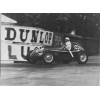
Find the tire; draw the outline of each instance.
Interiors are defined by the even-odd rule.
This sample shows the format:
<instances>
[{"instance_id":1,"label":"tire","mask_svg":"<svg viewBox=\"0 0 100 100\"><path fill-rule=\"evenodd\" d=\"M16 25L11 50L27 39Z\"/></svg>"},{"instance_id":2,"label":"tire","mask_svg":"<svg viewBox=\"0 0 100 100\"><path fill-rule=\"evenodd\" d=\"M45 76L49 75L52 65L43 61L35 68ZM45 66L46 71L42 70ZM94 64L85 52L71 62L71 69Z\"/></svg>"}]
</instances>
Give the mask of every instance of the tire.
<instances>
[{"instance_id":1,"label":"tire","mask_svg":"<svg viewBox=\"0 0 100 100\"><path fill-rule=\"evenodd\" d=\"M45 52L43 55L43 62L46 64L52 64L54 61L54 54L51 52Z\"/></svg>"},{"instance_id":2,"label":"tire","mask_svg":"<svg viewBox=\"0 0 100 100\"><path fill-rule=\"evenodd\" d=\"M79 64L85 64L88 60L88 56L86 52L85 51L81 51L77 53L77 55L76 59Z\"/></svg>"},{"instance_id":3,"label":"tire","mask_svg":"<svg viewBox=\"0 0 100 100\"><path fill-rule=\"evenodd\" d=\"M32 49L27 55L27 62L33 64L37 63L37 61L32 59L30 56L31 52L32 54Z\"/></svg>"}]
</instances>

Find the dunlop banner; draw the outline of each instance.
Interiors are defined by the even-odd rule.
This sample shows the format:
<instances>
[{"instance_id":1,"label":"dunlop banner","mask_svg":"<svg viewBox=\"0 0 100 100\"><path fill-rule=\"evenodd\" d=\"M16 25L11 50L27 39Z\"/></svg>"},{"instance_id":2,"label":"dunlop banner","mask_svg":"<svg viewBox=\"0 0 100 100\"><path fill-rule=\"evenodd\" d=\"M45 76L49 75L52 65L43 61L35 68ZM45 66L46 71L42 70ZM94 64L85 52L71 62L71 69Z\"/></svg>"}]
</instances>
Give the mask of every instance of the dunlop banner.
<instances>
[{"instance_id":1,"label":"dunlop banner","mask_svg":"<svg viewBox=\"0 0 100 100\"><path fill-rule=\"evenodd\" d=\"M31 50L33 50L36 46L27 45L17 44L11 44L9 43L5 44L7 43L2 43L1 46L1 60L7 60L5 61L9 60L13 61L11 60L16 61L26 61L26 57L28 52Z\"/></svg>"},{"instance_id":2,"label":"dunlop banner","mask_svg":"<svg viewBox=\"0 0 100 100\"><path fill-rule=\"evenodd\" d=\"M1 40L6 41L20 42L29 43L43 43L45 45L51 46L52 45L53 37L53 32L43 30L38 28L26 27L19 26L7 25L1 25Z\"/></svg>"},{"instance_id":3,"label":"dunlop banner","mask_svg":"<svg viewBox=\"0 0 100 100\"><path fill-rule=\"evenodd\" d=\"M29 51L34 49L37 45L36 45L35 46L31 44L35 44L43 44L47 46L52 46L53 40L53 32L43 30L38 28L26 27L21 26L5 25L1 25L1 60L10 60L17 61L15 60L20 61L24 61L26 60L26 56Z\"/></svg>"}]
</instances>

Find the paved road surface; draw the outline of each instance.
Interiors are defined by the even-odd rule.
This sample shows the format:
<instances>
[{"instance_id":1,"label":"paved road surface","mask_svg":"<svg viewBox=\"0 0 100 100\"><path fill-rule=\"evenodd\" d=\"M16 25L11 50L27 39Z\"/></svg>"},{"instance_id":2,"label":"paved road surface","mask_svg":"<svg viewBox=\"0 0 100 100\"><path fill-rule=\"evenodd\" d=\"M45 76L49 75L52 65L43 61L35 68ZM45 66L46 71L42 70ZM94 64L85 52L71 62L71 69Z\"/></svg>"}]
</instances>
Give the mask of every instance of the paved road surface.
<instances>
[{"instance_id":1,"label":"paved road surface","mask_svg":"<svg viewBox=\"0 0 100 100\"><path fill-rule=\"evenodd\" d=\"M100 56L92 56L94 57L89 57L89 60L87 64L81 65L80 65L76 62L72 62L69 64L53 64L52 66L50 65L44 65L42 64L34 65L23 63L25 64L21 64L15 63L17 64L2 64L1 67L1 78L0 85L14 86L18 85L17 86L25 85L26 86L95 86L100 85Z\"/></svg>"}]
</instances>

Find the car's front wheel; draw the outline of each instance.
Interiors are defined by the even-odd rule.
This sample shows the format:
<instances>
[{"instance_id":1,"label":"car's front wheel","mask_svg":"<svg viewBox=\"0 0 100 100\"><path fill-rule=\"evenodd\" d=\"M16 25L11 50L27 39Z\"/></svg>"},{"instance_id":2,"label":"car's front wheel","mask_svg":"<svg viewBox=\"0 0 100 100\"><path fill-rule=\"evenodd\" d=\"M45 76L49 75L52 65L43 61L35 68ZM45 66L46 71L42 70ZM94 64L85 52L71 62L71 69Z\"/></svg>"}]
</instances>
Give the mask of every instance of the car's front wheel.
<instances>
[{"instance_id":1,"label":"car's front wheel","mask_svg":"<svg viewBox=\"0 0 100 100\"><path fill-rule=\"evenodd\" d=\"M54 56L52 52L45 52L43 55L43 62L46 64L52 64L54 60Z\"/></svg>"},{"instance_id":2,"label":"car's front wheel","mask_svg":"<svg viewBox=\"0 0 100 100\"><path fill-rule=\"evenodd\" d=\"M85 51L81 51L77 53L77 55L76 59L79 64L85 64L88 60L88 56L86 52Z\"/></svg>"}]
</instances>

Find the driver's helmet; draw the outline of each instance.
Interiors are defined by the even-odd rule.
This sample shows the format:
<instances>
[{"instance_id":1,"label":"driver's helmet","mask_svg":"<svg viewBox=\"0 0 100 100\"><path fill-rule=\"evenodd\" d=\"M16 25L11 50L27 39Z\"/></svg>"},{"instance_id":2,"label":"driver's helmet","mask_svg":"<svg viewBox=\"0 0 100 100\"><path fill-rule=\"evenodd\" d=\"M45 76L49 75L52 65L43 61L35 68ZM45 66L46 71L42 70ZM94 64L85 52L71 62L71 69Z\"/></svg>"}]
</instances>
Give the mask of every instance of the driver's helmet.
<instances>
[{"instance_id":1,"label":"driver's helmet","mask_svg":"<svg viewBox=\"0 0 100 100\"><path fill-rule=\"evenodd\" d=\"M65 42L71 41L70 40L67 36L65 39Z\"/></svg>"}]
</instances>

